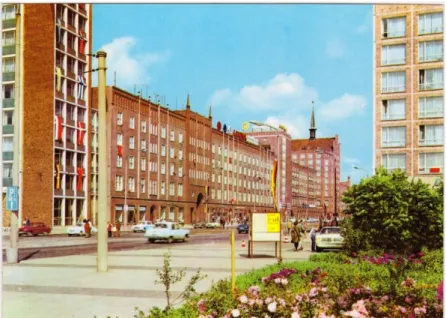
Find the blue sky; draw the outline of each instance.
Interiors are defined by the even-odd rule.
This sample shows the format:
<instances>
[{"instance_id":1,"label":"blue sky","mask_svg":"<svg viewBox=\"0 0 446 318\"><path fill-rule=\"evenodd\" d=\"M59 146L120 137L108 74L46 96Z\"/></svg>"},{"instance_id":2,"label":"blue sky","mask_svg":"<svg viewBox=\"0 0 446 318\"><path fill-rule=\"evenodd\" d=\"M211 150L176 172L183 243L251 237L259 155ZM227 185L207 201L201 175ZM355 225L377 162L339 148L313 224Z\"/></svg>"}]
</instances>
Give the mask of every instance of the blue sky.
<instances>
[{"instance_id":1,"label":"blue sky","mask_svg":"<svg viewBox=\"0 0 446 318\"><path fill-rule=\"evenodd\" d=\"M294 138L308 138L311 109L311 100L315 102L317 137L340 135L343 179L350 175L355 182L365 175L364 171L352 169L353 164L372 172L372 5L344 5L294 4L276 5L158 4L95 4L93 10L93 50L104 48L108 54L108 83L112 84L115 70L117 75L117 86L133 92L135 84L152 98L155 93L163 96L172 109L184 107L187 93L190 92L192 109L208 115L209 104L212 103L214 122L220 121L240 130L243 121L255 120L276 125L284 124Z\"/></svg>"}]
</instances>

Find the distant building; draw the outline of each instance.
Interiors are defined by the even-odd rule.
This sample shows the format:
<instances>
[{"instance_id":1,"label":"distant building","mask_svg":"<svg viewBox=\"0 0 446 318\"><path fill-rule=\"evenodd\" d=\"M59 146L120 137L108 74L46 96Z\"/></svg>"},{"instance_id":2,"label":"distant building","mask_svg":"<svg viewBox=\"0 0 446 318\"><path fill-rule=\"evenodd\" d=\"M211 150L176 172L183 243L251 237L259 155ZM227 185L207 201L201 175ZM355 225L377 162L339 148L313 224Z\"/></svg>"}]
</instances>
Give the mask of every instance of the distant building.
<instances>
[{"instance_id":1,"label":"distant building","mask_svg":"<svg viewBox=\"0 0 446 318\"><path fill-rule=\"evenodd\" d=\"M444 174L444 89L443 5L419 5L400 4L396 5L374 5L374 44L373 48L374 64L374 106L373 131L374 141L373 168L382 166L388 170L401 169L411 176L433 183Z\"/></svg>"},{"instance_id":2,"label":"distant building","mask_svg":"<svg viewBox=\"0 0 446 318\"><path fill-rule=\"evenodd\" d=\"M351 180L349 176L347 180L348 181L344 181L340 182L339 187L340 208L340 210L341 212L345 210L347 207L347 205L343 202L342 201L342 197L345 192L349 189L351 185Z\"/></svg>"}]
</instances>

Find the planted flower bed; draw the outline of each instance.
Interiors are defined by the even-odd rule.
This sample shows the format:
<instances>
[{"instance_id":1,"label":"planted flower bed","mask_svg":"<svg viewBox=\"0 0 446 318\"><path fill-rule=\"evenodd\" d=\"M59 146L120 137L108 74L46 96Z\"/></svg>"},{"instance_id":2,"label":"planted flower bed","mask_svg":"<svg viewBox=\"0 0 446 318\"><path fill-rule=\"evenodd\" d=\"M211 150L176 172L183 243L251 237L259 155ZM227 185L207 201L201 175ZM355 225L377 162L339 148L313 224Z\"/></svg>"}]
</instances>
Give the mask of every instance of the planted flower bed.
<instances>
[{"instance_id":1,"label":"planted flower bed","mask_svg":"<svg viewBox=\"0 0 446 318\"><path fill-rule=\"evenodd\" d=\"M327 253L313 255L307 262L293 262L269 266L237 277L236 285L237 289L236 298L231 297L230 281L218 281L209 292L189 299L182 307L164 312L158 309L152 310L148 317L198 317L202 318L229 317L272 317L313 318L334 317L443 317L443 287L442 283L443 271L443 250L431 251L405 257L387 254L375 255L357 255L350 257L341 253ZM140 313L140 317L146 317Z\"/></svg>"}]
</instances>

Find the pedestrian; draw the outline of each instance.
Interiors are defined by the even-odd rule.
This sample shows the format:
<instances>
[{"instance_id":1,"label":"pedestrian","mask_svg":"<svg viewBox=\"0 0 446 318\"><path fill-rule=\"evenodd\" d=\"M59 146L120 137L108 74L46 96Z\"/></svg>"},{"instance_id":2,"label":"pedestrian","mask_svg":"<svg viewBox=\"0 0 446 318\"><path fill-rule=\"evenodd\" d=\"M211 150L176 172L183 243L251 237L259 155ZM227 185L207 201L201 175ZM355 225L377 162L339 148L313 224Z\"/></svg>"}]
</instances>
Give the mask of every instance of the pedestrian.
<instances>
[{"instance_id":1,"label":"pedestrian","mask_svg":"<svg viewBox=\"0 0 446 318\"><path fill-rule=\"evenodd\" d=\"M84 224L84 228L85 238L89 238L90 236L90 227L89 223L85 218L83 221Z\"/></svg>"},{"instance_id":2,"label":"pedestrian","mask_svg":"<svg viewBox=\"0 0 446 318\"><path fill-rule=\"evenodd\" d=\"M225 218L223 218L222 223L223 229L225 229L225 225L226 221Z\"/></svg>"},{"instance_id":3,"label":"pedestrian","mask_svg":"<svg viewBox=\"0 0 446 318\"><path fill-rule=\"evenodd\" d=\"M293 225L290 219L289 218L287 225L288 235L290 235L291 231L291 229Z\"/></svg>"},{"instance_id":4,"label":"pedestrian","mask_svg":"<svg viewBox=\"0 0 446 318\"><path fill-rule=\"evenodd\" d=\"M306 233L305 228L303 223L303 219L300 219L298 225L298 229L300 233L299 249L299 250L303 250L303 240L305 239Z\"/></svg>"},{"instance_id":5,"label":"pedestrian","mask_svg":"<svg viewBox=\"0 0 446 318\"><path fill-rule=\"evenodd\" d=\"M300 236L300 232L298 227L298 223L297 219L294 223L294 225L291 230L291 242L295 244L294 245L295 251L297 251L299 246Z\"/></svg>"},{"instance_id":6,"label":"pedestrian","mask_svg":"<svg viewBox=\"0 0 446 318\"><path fill-rule=\"evenodd\" d=\"M29 219L26 219L26 225L29 226L31 225L31 223Z\"/></svg>"},{"instance_id":7,"label":"pedestrian","mask_svg":"<svg viewBox=\"0 0 446 318\"><path fill-rule=\"evenodd\" d=\"M120 237L121 224L119 220L117 220L115 227L116 225L116 236L119 237Z\"/></svg>"},{"instance_id":8,"label":"pedestrian","mask_svg":"<svg viewBox=\"0 0 446 318\"><path fill-rule=\"evenodd\" d=\"M316 231L314 227L313 226L310 232L311 244L311 251L314 252L316 251Z\"/></svg>"},{"instance_id":9,"label":"pedestrian","mask_svg":"<svg viewBox=\"0 0 446 318\"><path fill-rule=\"evenodd\" d=\"M112 225L110 221L109 220L107 227L108 237L111 238L112 236Z\"/></svg>"},{"instance_id":10,"label":"pedestrian","mask_svg":"<svg viewBox=\"0 0 446 318\"><path fill-rule=\"evenodd\" d=\"M91 237L91 235L93 227L92 223L90 219L87 220L87 221L89 224L89 237Z\"/></svg>"}]
</instances>

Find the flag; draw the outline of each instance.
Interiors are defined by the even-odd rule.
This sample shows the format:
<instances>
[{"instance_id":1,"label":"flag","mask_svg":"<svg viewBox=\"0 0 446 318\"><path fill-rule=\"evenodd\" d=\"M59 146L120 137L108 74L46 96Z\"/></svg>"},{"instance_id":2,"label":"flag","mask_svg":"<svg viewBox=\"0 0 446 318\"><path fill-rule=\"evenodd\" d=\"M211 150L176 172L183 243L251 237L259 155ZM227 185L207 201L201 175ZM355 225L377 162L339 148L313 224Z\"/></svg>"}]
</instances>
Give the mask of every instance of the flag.
<instances>
[{"instance_id":1,"label":"flag","mask_svg":"<svg viewBox=\"0 0 446 318\"><path fill-rule=\"evenodd\" d=\"M78 174L77 187L77 191L81 191L82 189L82 183L83 171L82 167L79 167L77 168Z\"/></svg>"},{"instance_id":2,"label":"flag","mask_svg":"<svg viewBox=\"0 0 446 318\"><path fill-rule=\"evenodd\" d=\"M118 156L123 157L123 150L121 145L118 145L117 148Z\"/></svg>"},{"instance_id":3,"label":"flag","mask_svg":"<svg viewBox=\"0 0 446 318\"><path fill-rule=\"evenodd\" d=\"M58 164L56 164L56 189L60 189L60 165Z\"/></svg>"},{"instance_id":4,"label":"flag","mask_svg":"<svg viewBox=\"0 0 446 318\"><path fill-rule=\"evenodd\" d=\"M277 205L276 188L276 184L277 172L278 164L277 160L275 160L272 167L271 176L271 191L273 198L273 202L276 208L277 211L278 209Z\"/></svg>"},{"instance_id":5,"label":"flag","mask_svg":"<svg viewBox=\"0 0 446 318\"><path fill-rule=\"evenodd\" d=\"M59 140L58 141L62 140L62 117L57 115L55 117L55 140Z\"/></svg>"},{"instance_id":6,"label":"flag","mask_svg":"<svg viewBox=\"0 0 446 318\"><path fill-rule=\"evenodd\" d=\"M86 35L81 29L79 32L79 38L78 47L79 53L84 54L85 50L86 39Z\"/></svg>"},{"instance_id":7,"label":"flag","mask_svg":"<svg viewBox=\"0 0 446 318\"><path fill-rule=\"evenodd\" d=\"M77 134L77 144L79 145L83 145L83 139L85 132L85 123L81 122L78 122L77 125L78 129Z\"/></svg>"},{"instance_id":8,"label":"flag","mask_svg":"<svg viewBox=\"0 0 446 318\"><path fill-rule=\"evenodd\" d=\"M58 67L56 67L56 76L57 78L56 83L56 87L57 91L61 91L61 69Z\"/></svg>"}]
</instances>

